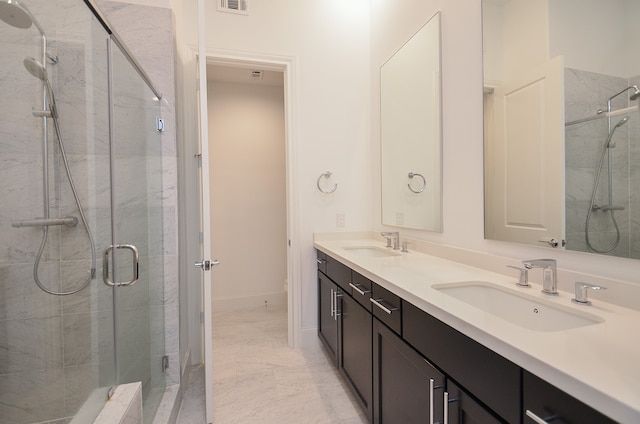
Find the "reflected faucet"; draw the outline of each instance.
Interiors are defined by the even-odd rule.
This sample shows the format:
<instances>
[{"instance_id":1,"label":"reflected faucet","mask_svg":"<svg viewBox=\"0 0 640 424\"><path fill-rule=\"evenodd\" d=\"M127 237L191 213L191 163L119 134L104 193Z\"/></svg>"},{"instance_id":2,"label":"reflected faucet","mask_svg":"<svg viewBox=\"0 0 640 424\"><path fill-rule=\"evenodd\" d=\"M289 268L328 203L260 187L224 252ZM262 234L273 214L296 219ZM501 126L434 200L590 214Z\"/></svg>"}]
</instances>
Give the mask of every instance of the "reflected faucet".
<instances>
[{"instance_id":1,"label":"reflected faucet","mask_svg":"<svg viewBox=\"0 0 640 424\"><path fill-rule=\"evenodd\" d=\"M557 286L557 261L554 259L536 259L532 260L522 261L523 265L526 269L541 268L543 269L543 287L542 292L551 295L558 295Z\"/></svg>"},{"instance_id":2,"label":"reflected faucet","mask_svg":"<svg viewBox=\"0 0 640 424\"><path fill-rule=\"evenodd\" d=\"M391 238L393 238L393 250L399 250L399 232L381 232L382 236L387 238L387 246L385 247L392 247L391 244Z\"/></svg>"}]
</instances>

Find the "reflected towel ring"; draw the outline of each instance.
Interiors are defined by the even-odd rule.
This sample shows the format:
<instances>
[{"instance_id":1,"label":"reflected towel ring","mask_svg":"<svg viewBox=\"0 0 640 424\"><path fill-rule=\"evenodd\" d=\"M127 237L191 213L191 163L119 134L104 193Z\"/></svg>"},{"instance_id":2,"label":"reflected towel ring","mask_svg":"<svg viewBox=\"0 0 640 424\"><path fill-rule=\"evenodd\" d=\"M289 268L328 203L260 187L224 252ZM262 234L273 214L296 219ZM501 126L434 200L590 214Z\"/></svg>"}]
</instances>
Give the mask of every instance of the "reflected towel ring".
<instances>
[{"instance_id":1,"label":"reflected towel ring","mask_svg":"<svg viewBox=\"0 0 640 424\"><path fill-rule=\"evenodd\" d=\"M326 171L326 172L320 175L317 180L317 187L320 192L324 194L330 194L334 192L337 188L337 183L335 183L332 189L328 191L324 190L323 189L320 184L320 182L323 177L327 179L331 177L332 173L330 171Z\"/></svg>"},{"instance_id":2,"label":"reflected towel ring","mask_svg":"<svg viewBox=\"0 0 640 424\"><path fill-rule=\"evenodd\" d=\"M426 186L426 180L425 178L422 174L410 172L408 174L409 179L413 179L415 177L420 177L422 180L422 186L417 190L416 190L412 187L410 183L408 184L407 184L409 189L414 193L419 194L417 193L421 193L425 190Z\"/></svg>"}]
</instances>

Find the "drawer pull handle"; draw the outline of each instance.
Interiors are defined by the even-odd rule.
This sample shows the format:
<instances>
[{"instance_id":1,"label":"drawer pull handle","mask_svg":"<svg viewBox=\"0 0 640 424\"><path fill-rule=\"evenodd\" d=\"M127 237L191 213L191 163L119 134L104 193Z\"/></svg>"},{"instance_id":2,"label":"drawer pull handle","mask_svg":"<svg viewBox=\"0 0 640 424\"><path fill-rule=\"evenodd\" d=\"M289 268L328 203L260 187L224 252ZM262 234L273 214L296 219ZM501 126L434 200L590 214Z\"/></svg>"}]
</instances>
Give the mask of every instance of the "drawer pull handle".
<instances>
[{"instance_id":1,"label":"drawer pull handle","mask_svg":"<svg viewBox=\"0 0 640 424\"><path fill-rule=\"evenodd\" d=\"M343 296L343 295L338 288L334 292L334 316L334 320L337 321L338 317L341 316L338 309L338 298Z\"/></svg>"},{"instance_id":2,"label":"drawer pull handle","mask_svg":"<svg viewBox=\"0 0 640 424\"><path fill-rule=\"evenodd\" d=\"M553 415L545 418L544 419L540 417L530 410L526 410L526 416L530 418L535 422L538 424L548 424L552 421L558 418L558 416L557 415Z\"/></svg>"},{"instance_id":3,"label":"drawer pull handle","mask_svg":"<svg viewBox=\"0 0 640 424\"><path fill-rule=\"evenodd\" d=\"M358 286L361 286L361 284L357 283L356 284L352 283L349 283L350 287L354 290L359 294L363 296L365 296L372 291L368 290L363 290Z\"/></svg>"},{"instance_id":4,"label":"drawer pull handle","mask_svg":"<svg viewBox=\"0 0 640 424\"><path fill-rule=\"evenodd\" d=\"M430 377L429 384L429 389L430 393L429 398L429 413L430 415L429 424L434 424L434 391L437 389L443 389L445 385L435 385L435 379L431 378Z\"/></svg>"},{"instance_id":5,"label":"drawer pull handle","mask_svg":"<svg viewBox=\"0 0 640 424\"><path fill-rule=\"evenodd\" d=\"M394 307L389 308L380 303L384 301L382 298L374 299L375 298L370 298L371 303L372 303L382 310L386 313L390 315L395 311L399 309Z\"/></svg>"},{"instance_id":6,"label":"drawer pull handle","mask_svg":"<svg viewBox=\"0 0 640 424\"><path fill-rule=\"evenodd\" d=\"M335 304L334 289L330 289L331 294L330 295L331 299L330 302L330 316L333 317L334 317L335 311Z\"/></svg>"},{"instance_id":7,"label":"drawer pull handle","mask_svg":"<svg viewBox=\"0 0 640 424\"><path fill-rule=\"evenodd\" d=\"M325 263L327 262L326 259L318 258L316 260L317 264L321 264L320 265Z\"/></svg>"},{"instance_id":8,"label":"drawer pull handle","mask_svg":"<svg viewBox=\"0 0 640 424\"><path fill-rule=\"evenodd\" d=\"M449 398L449 393L445 391L444 394L444 415L443 424L449 424L449 404L455 402L459 401L458 400L457 398Z\"/></svg>"}]
</instances>

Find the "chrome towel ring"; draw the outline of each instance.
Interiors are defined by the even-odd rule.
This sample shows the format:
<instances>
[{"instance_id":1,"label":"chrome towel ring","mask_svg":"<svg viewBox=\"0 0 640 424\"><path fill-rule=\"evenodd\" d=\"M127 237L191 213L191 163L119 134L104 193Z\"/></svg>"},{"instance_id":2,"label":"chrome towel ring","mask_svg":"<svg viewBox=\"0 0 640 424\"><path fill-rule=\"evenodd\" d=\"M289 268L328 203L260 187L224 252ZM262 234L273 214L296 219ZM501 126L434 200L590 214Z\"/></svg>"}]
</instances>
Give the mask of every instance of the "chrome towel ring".
<instances>
[{"instance_id":1,"label":"chrome towel ring","mask_svg":"<svg viewBox=\"0 0 640 424\"><path fill-rule=\"evenodd\" d=\"M411 181L414 177L418 177L422 179L422 186L417 190L416 190L412 187L411 182L407 184L409 189L414 193L419 194L417 193L421 193L425 190L426 186L426 180L425 178L422 174L410 172L409 171L408 176Z\"/></svg>"},{"instance_id":2,"label":"chrome towel ring","mask_svg":"<svg viewBox=\"0 0 640 424\"><path fill-rule=\"evenodd\" d=\"M334 192L337 188L337 184L336 182L331 190L324 190L321 186L320 182L322 178L330 179L328 178L330 178L332 174L330 171L326 171L326 172L320 175L317 180L317 187L320 192L324 194L330 194Z\"/></svg>"}]
</instances>

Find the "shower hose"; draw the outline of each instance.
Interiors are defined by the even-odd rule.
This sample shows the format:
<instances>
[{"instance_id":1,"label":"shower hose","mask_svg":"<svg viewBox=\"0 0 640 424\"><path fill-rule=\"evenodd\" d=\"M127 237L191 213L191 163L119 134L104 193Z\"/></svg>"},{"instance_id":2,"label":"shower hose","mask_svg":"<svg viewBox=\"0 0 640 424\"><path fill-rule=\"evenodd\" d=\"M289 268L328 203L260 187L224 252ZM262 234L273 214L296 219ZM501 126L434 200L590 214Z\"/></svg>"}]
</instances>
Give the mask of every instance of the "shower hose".
<instances>
[{"instance_id":1,"label":"shower hose","mask_svg":"<svg viewBox=\"0 0 640 424\"><path fill-rule=\"evenodd\" d=\"M91 267L87 275L84 279L80 286L68 291L54 291L44 286L39 277L39 266L48 237L48 225L43 226L43 235L41 244L37 254L33 269L33 274L34 280L38 287L45 292L52 295L61 296L71 295L77 293L87 287L91 281L95 278L96 268L96 257L95 244L74 183L72 177L67 157L65 151L59 126L59 121L56 114L52 114L52 118L61 155L66 173L79 213L82 224L83 225L89 241L91 252ZM44 160L49 160L45 157Z\"/></svg>"}]
</instances>

